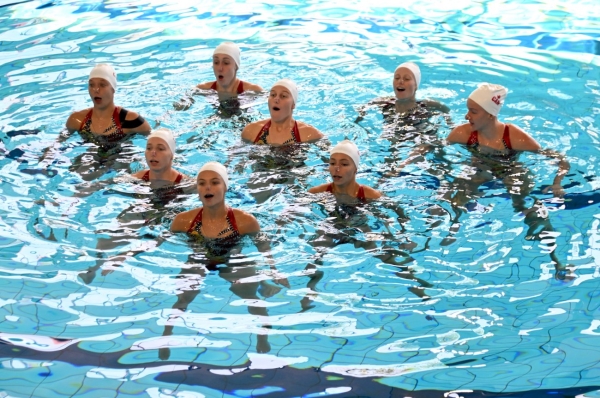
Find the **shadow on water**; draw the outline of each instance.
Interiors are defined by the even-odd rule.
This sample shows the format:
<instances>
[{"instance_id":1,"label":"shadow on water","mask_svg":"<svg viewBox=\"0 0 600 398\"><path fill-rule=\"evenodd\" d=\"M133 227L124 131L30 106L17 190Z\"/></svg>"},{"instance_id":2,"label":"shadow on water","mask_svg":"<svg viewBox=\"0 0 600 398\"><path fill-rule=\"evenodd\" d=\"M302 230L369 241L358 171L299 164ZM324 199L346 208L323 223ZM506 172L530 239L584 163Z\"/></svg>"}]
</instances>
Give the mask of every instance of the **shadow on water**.
<instances>
[{"instance_id":1,"label":"shadow on water","mask_svg":"<svg viewBox=\"0 0 600 398\"><path fill-rule=\"evenodd\" d=\"M600 385L579 388L557 389L542 389L534 391L524 391L497 393L481 390L462 390L455 392L444 390L407 390L383 384L381 377L366 377L358 378L324 371L318 368L297 369L286 365L276 369L255 369L250 359L234 368L196 362L192 363L173 360L168 363L174 366L182 366L187 369L160 373L154 377L155 382L167 383L175 385L200 386L224 393L233 393L253 390L257 392L265 388L260 397L321 396L325 390L346 397L402 397L409 396L415 398L447 397L458 398L500 397L507 398L545 398L549 396L559 398L571 398L600 389ZM17 347L0 338L0 357L50 362L58 361L81 367L98 367L108 369L132 369L132 364L120 362L122 358L132 352L128 350L101 354L90 353L73 344L57 352L42 352L24 347ZM138 363L137 368L151 369L155 367L163 367L165 363ZM447 367L464 365L466 361L447 363Z\"/></svg>"}]
</instances>

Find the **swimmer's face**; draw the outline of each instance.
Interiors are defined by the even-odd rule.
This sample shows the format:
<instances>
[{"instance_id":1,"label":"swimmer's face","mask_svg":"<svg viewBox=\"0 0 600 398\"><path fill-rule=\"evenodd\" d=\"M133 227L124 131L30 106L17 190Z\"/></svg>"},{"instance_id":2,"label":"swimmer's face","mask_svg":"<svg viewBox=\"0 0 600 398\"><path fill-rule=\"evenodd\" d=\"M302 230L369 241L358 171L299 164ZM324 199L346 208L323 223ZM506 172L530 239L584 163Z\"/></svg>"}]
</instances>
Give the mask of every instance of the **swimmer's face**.
<instances>
[{"instance_id":1,"label":"swimmer's face","mask_svg":"<svg viewBox=\"0 0 600 398\"><path fill-rule=\"evenodd\" d=\"M90 78L88 84L88 90L90 97L94 103L95 106L99 106L101 107L111 105L113 101L115 91L111 85L108 81L102 78Z\"/></svg>"},{"instance_id":2,"label":"swimmer's face","mask_svg":"<svg viewBox=\"0 0 600 398\"><path fill-rule=\"evenodd\" d=\"M413 74L408 68L402 67L396 70L394 74L393 81L393 86L395 95L397 99L414 99L417 88L417 85Z\"/></svg>"},{"instance_id":3,"label":"swimmer's face","mask_svg":"<svg viewBox=\"0 0 600 398\"><path fill-rule=\"evenodd\" d=\"M486 111L476 102L469 98L467 101L467 112L465 118L469 123L473 131L480 129L488 124L493 121L494 117Z\"/></svg>"},{"instance_id":4,"label":"swimmer's face","mask_svg":"<svg viewBox=\"0 0 600 398\"><path fill-rule=\"evenodd\" d=\"M203 204L203 206L208 207L222 204L224 201L226 189L225 183L219 174L210 170L199 172L197 179L197 188L200 199Z\"/></svg>"},{"instance_id":5,"label":"swimmer's face","mask_svg":"<svg viewBox=\"0 0 600 398\"><path fill-rule=\"evenodd\" d=\"M330 155L329 166L329 171L332 177L334 184L339 185L345 185L355 181L357 170L353 160L347 155L340 153L334 153Z\"/></svg>"},{"instance_id":6,"label":"swimmer's face","mask_svg":"<svg viewBox=\"0 0 600 398\"><path fill-rule=\"evenodd\" d=\"M286 87L280 86L274 86L271 90L269 94L268 104L271 117L274 121L282 120L286 118L291 116L295 107L294 101L292 95Z\"/></svg>"},{"instance_id":7,"label":"swimmer's face","mask_svg":"<svg viewBox=\"0 0 600 398\"><path fill-rule=\"evenodd\" d=\"M172 166L173 155L167 143L162 139L158 137L152 137L148 139L145 152L145 158L150 169L156 172L166 170Z\"/></svg>"},{"instance_id":8,"label":"swimmer's face","mask_svg":"<svg viewBox=\"0 0 600 398\"><path fill-rule=\"evenodd\" d=\"M221 54L213 54L213 69L216 80L222 85L228 86L233 82L236 77L237 70L237 66L235 62L229 55Z\"/></svg>"}]
</instances>

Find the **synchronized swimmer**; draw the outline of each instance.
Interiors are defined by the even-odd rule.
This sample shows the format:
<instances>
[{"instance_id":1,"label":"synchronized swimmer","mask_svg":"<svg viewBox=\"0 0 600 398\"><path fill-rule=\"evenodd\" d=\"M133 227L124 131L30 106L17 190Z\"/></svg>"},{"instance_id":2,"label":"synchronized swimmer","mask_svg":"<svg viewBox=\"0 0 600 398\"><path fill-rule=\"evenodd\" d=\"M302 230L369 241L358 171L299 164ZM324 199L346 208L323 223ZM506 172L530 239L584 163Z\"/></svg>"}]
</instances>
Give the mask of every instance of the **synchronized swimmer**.
<instances>
[{"instance_id":1,"label":"synchronized swimmer","mask_svg":"<svg viewBox=\"0 0 600 398\"><path fill-rule=\"evenodd\" d=\"M513 159L522 151L542 152L559 160L559 170L551 188L555 196L563 196L561 180L570 168L564 156L552 151L543 151L537 141L517 126L500 122L497 116L508 91L502 86L483 83L467 99L466 123L452 129L445 142L463 144L477 155L491 156L495 158ZM256 218L248 212L225 205L225 193L229 185L227 167L217 162L208 162L200 170L197 177L197 189L202 207L180 213L173 220L170 230L215 242L236 243L243 235L256 235L261 229ZM152 129L139 114L114 105L114 100L117 84L116 72L109 64L98 64L90 71L87 88L94 107L75 112L68 118L66 125L68 133L77 131L85 138L101 147L118 147L122 141L134 133L149 134ZM314 127L294 118L293 114L298 102L298 87L292 80L282 79L274 83L268 94L268 106L270 118L250 123L244 127L240 137L244 142L278 147L318 141L325 135ZM417 101L416 94L421 82L421 73L418 65L412 62L404 62L394 71L393 80L394 97L373 100L370 104L378 106L386 118L392 117L416 123L430 117L433 111L448 114L449 109L439 102L427 100ZM329 169L332 181L309 189L310 193L330 192L338 199L347 198L363 203L382 197L382 192L356 181L360 155L356 143L344 139L330 150ZM235 97L245 92L260 93L264 90L258 85L240 80L237 75L241 62L241 51L235 43L223 42L213 51L212 64L215 80L198 84L195 89L211 91ZM148 138L146 149L148 169L135 173L134 177L147 181L160 180L176 185L186 176L172 168L176 140L168 129L156 129ZM359 110L358 123L364 115L364 108Z\"/></svg>"}]
</instances>

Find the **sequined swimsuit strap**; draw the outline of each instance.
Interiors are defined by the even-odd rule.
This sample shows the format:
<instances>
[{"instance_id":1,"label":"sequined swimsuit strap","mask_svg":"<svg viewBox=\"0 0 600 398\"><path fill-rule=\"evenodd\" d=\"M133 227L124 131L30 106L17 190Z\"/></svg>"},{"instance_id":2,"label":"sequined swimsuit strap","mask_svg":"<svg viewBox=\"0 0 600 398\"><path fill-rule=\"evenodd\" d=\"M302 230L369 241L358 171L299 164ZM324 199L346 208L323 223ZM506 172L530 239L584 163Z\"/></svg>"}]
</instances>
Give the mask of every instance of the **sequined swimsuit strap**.
<instances>
[{"instance_id":1,"label":"sequined swimsuit strap","mask_svg":"<svg viewBox=\"0 0 600 398\"><path fill-rule=\"evenodd\" d=\"M269 133L269 129L271 125L271 120L269 119L263 126L257 135L254 141L255 144L261 142L265 144L267 144L267 138Z\"/></svg>"},{"instance_id":2,"label":"sequined swimsuit strap","mask_svg":"<svg viewBox=\"0 0 600 398\"><path fill-rule=\"evenodd\" d=\"M202 224L202 216L203 208L201 208L197 214L192 222L190 227L187 232L189 234L193 232L193 231L197 231L200 233L201 226Z\"/></svg>"},{"instance_id":3,"label":"sequined swimsuit strap","mask_svg":"<svg viewBox=\"0 0 600 398\"><path fill-rule=\"evenodd\" d=\"M479 145L478 138L478 131L476 130L474 131L472 131L470 136L466 144L467 146L472 147L476 147Z\"/></svg>"},{"instance_id":4,"label":"sequined swimsuit strap","mask_svg":"<svg viewBox=\"0 0 600 398\"><path fill-rule=\"evenodd\" d=\"M512 150L512 146L511 144L509 131L509 127L506 123L505 125L505 129L504 130L503 137L502 141L506 149L511 150Z\"/></svg>"},{"instance_id":5,"label":"sequined swimsuit strap","mask_svg":"<svg viewBox=\"0 0 600 398\"><path fill-rule=\"evenodd\" d=\"M297 121L295 121L293 129L293 134L294 140L296 143L300 143L301 141L300 134L298 126Z\"/></svg>"},{"instance_id":6,"label":"sequined swimsuit strap","mask_svg":"<svg viewBox=\"0 0 600 398\"><path fill-rule=\"evenodd\" d=\"M233 208L230 207L228 210L227 216L227 220L232 230L235 234L239 234L239 230L236 222L234 213Z\"/></svg>"},{"instance_id":7,"label":"sequined swimsuit strap","mask_svg":"<svg viewBox=\"0 0 600 398\"><path fill-rule=\"evenodd\" d=\"M90 109L90 110L86 115L80 126L79 131L82 132L86 126L87 127L89 128L89 124L90 124L93 111L93 109Z\"/></svg>"},{"instance_id":8,"label":"sequined swimsuit strap","mask_svg":"<svg viewBox=\"0 0 600 398\"><path fill-rule=\"evenodd\" d=\"M121 121L119 110L119 107L115 107L112 118L114 123L116 127L116 132L120 133L118 134L123 134L122 126ZM126 115L126 111L123 117L124 120L126 116Z\"/></svg>"},{"instance_id":9,"label":"sequined swimsuit strap","mask_svg":"<svg viewBox=\"0 0 600 398\"><path fill-rule=\"evenodd\" d=\"M357 199L364 203L365 201L366 203L366 198L363 185L360 185L359 188L357 195Z\"/></svg>"}]
</instances>

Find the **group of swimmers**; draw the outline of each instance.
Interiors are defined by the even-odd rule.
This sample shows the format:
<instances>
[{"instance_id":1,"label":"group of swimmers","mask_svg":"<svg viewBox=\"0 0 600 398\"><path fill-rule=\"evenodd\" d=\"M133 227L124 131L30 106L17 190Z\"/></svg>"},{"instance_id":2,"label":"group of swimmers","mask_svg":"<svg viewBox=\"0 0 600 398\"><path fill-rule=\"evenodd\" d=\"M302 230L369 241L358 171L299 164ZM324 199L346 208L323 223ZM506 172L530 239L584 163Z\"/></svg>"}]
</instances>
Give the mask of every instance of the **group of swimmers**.
<instances>
[{"instance_id":1,"label":"group of swimmers","mask_svg":"<svg viewBox=\"0 0 600 398\"><path fill-rule=\"evenodd\" d=\"M176 150L175 138L170 130L163 128L154 129L137 113L115 105L114 96L117 89L117 75L109 64L98 64L90 71L88 89L94 107L72 113L65 124L70 133L77 131L84 137L106 151L116 148L133 134L149 134L145 152L148 169L136 173L132 176L145 181L161 181L176 185L188 178L173 168L173 160ZM538 142L518 126L501 122L498 115L507 95L507 89L498 84L482 83L467 98L466 123L454 127L446 139L447 143L465 145L477 157L513 161L523 151L541 152L559 160L559 169L551 187L555 196L562 195L561 181L569 169L569 164L562 155L552 151L542 150ZM176 215L170 228L174 232L181 232L211 240L236 243L242 235L255 234L261 229L257 219L248 212L230 208L225 202L225 194L229 186L228 170L224 165L214 161L203 164L196 178L197 190L202 206ZM268 107L271 118L250 123L244 127L241 136L245 142L276 147L315 142L325 135L313 126L294 119L293 113L298 101L298 88L292 80L282 78L272 86L268 95ZM357 183L356 177L360 162L360 152L353 141L343 140L330 148L329 171L333 182L310 188L309 193L331 193L337 198L342 197L364 202L380 198L383 194L374 188ZM421 82L421 74L418 64L406 62L398 66L393 77L394 97L372 101L387 115L410 119L411 115L429 115L434 111L448 112L448 108L434 101L417 101L416 94ZM247 92L259 94L264 90L258 85L240 80L237 75L241 62L240 49L235 43L225 42L216 47L213 56L214 81L198 84L195 89L234 96ZM491 175L478 178L469 178L470 183L480 184L493 178L502 178L512 195L521 199L527 192L515 182L515 172L499 177L493 170L482 168ZM398 167L404 167L423 153L423 149L415 145L414 154L401 161ZM459 192L447 193L458 204ZM176 108L185 109L180 103Z\"/></svg>"}]
</instances>

